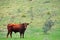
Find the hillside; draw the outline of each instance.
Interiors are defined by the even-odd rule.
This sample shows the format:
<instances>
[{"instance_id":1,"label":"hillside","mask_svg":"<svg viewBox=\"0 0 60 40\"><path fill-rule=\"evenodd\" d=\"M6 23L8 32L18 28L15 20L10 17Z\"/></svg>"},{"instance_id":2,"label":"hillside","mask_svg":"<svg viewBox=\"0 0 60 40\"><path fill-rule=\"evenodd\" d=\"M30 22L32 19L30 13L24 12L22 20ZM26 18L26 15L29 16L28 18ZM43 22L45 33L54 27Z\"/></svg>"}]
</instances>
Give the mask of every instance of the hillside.
<instances>
[{"instance_id":1,"label":"hillside","mask_svg":"<svg viewBox=\"0 0 60 40\"><path fill-rule=\"evenodd\" d=\"M9 24L9 23L16 23L16 24L19 24L20 23L28 22L28 23L33 22L30 24L26 32L28 33L26 34L28 36L27 34L31 32L28 32L28 31L32 31L32 34L35 31L35 32L38 31L39 32L38 30L40 29L40 31L42 33L41 31L42 31L42 28L44 26L44 24L50 18L51 20L55 22L55 25L52 27L52 29L55 32L55 31L60 29L59 25L60 26L60 0L0 0L0 30L2 28L2 31L3 29L6 29L7 24ZM54 38L50 40L54 40L55 37L53 36ZM55 40L60 38L56 38ZM60 33L60 31L57 32ZM43 37L39 39L42 39ZM31 37L32 38L33 36ZM53 33L53 32L52 32ZM5 35L6 35L6 34ZM51 34L50 34L51 35ZM53 34L52 34L53 35ZM30 36L30 35L29 35ZM5 36L4 37L5 37ZM39 36L40 37L40 36ZM50 37L50 36L49 37ZM60 37L60 36L59 37ZM27 38L28 39L28 38ZM32 39L33 40L33 39ZM36 40L37 40L37 39Z\"/></svg>"}]
</instances>

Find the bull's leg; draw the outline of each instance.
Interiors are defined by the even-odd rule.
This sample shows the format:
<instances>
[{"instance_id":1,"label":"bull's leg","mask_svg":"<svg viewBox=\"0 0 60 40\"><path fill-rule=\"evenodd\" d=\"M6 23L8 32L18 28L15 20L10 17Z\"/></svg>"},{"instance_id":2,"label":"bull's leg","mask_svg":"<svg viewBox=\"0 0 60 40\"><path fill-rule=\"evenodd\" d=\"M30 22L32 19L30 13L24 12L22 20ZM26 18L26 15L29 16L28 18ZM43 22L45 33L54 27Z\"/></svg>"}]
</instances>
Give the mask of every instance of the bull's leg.
<instances>
[{"instance_id":1,"label":"bull's leg","mask_svg":"<svg viewBox=\"0 0 60 40\"><path fill-rule=\"evenodd\" d=\"M20 32L20 39L22 35Z\"/></svg>"},{"instance_id":2,"label":"bull's leg","mask_svg":"<svg viewBox=\"0 0 60 40\"><path fill-rule=\"evenodd\" d=\"M24 33L20 33L20 38L24 38Z\"/></svg>"},{"instance_id":3,"label":"bull's leg","mask_svg":"<svg viewBox=\"0 0 60 40\"><path fill-rule=\"evenodd\" d=\"M22 33L22 38L24 38L24 33Z\"/></svg>"},{"instance_id":4,"label":"bull's leg","mask_svg":"<svg viewBox=\"0 0 60 40\"><path fill-rule=\"evenodd\" d=\"M12 39L12 32L10 32L10 36Z\"/></svg>"},{"instance_id":5,"label":"bull's leg","mask_svg":"<svg viewBox=\"0 0 60 40\"><path fill-rule=\"evenodd\" d=\"M8 36L10 32L7 33L7 39L8 37Z\"/></svg>"}]
</instances>

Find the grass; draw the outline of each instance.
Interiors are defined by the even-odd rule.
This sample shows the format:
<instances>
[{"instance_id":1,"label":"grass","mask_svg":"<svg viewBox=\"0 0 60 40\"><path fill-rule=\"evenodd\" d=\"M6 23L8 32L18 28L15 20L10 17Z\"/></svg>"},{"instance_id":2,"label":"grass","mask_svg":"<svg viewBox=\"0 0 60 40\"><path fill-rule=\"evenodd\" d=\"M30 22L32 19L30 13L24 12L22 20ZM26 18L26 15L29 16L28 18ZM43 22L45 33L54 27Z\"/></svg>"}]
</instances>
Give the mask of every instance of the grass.
<instances>
[{"instance_id":1,"label":"grass","mask_svg":"<svg viewBox=\"0 0 60 40\"><path fill-rule=\"evenodd\" d=\"M52 28L52 30L47 33L49 34L44 34L41 29L39 29L38 27L34 27L30 28L32 27L28 27L25 33L25 37L24 35L25 38L20 38L20 37L19 33L15 33L17 34L13 33L12 37L13 36L12 38L8 37L10 38L6 38L6 33L8 32L0 32L0 39L3 40L59 40L60 38L59 39L60 35L60 29L55 29L53 30Z\"/></svg>"}]
</instances>

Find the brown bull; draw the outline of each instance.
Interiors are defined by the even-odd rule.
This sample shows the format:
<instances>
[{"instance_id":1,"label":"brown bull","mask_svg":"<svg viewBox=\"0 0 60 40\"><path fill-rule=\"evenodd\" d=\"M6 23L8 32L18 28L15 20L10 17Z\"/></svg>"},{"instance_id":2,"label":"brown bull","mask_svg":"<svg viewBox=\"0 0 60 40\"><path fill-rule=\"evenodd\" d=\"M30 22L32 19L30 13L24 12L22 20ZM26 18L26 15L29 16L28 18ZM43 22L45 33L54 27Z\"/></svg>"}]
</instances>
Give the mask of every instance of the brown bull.
<instances>
[{"instance_id":1,"label":"brown bull","mask_svg":"<svg viewBox=\"0 0 60 40\"><path fill-rule=\"evenodd\" d=\"M8 38L9 33L11 38L12 38L12 32L16 32L14 33L19 32L20 33L20 37L23 38L24 38L24 33L27 27L28 24L29 26L29 23L24 23L20 24L8 24L7 27L8 30L7 37Z\"/></svg>"}]
</instances>

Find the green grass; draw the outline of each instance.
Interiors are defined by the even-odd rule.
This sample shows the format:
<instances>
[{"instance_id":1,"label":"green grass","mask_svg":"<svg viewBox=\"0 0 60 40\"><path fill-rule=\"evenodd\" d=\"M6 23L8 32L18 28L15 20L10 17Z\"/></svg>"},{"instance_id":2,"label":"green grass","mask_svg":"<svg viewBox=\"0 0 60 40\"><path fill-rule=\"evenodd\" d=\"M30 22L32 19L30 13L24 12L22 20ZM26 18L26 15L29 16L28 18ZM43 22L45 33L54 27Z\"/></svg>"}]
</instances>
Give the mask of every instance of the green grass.
<instances>
[{"instance_id":1,"label":"green grass","mask_svg":"<svg viewBox=\"0 0 60 40\"><path fill-rule=\"evenodd\" d=\"M20 37L19 33L15 33L17 34L13 33L12 36L12 38L8 37L10 38L6 38L6 33L8 32L0 32L0 39L3 40L59 40L60 38L60 29L55 29L53 30L52 28L52 30L47 33L49 34L44 34L41 29L40 29L37 27L31 27L33 28L29 27L28 27L25 33L25 37L24 35L25 38L20 38Z\"/></svg>"},{"instance_id":2,"label":"green grass","mask_svg":"<svg viewBox=\"0 0 60 40\"><path fill-rule=\"evenodd\" d=\"M6 0L0 0L0 40L60 40L59 36L60 38L60 0L31 0L33 1L25 0L8 0L10 1ZM19 33L15 33L17 34L13 33L13 37L12 38L8 37L10 38L6 38L7 31L5 30L7 30L6 27L8 23L18 23L16 24L26 22L31 22L32 21L32 22L28 27L25 33L25 38L20 38L20 37ZM51 15L52 15L54 14L56 15L51 17L51 18L54 22L56 20L55 24L50 31L49 30L47 35L44 34L42 29L44 26L45 21L47 21L47 20L50 16ZM32 14L33 12L33 17L34 15L33 20L31 20L31 12ZM48 15L48 12L50 12L50 15ZM32 6L34 8L31 9ZM26 17L21 17L24 16ZM32 9L32 12L31 11ZM2 29L1 30L1 28L2 28Z\"/></svg>"}]
</instances>

